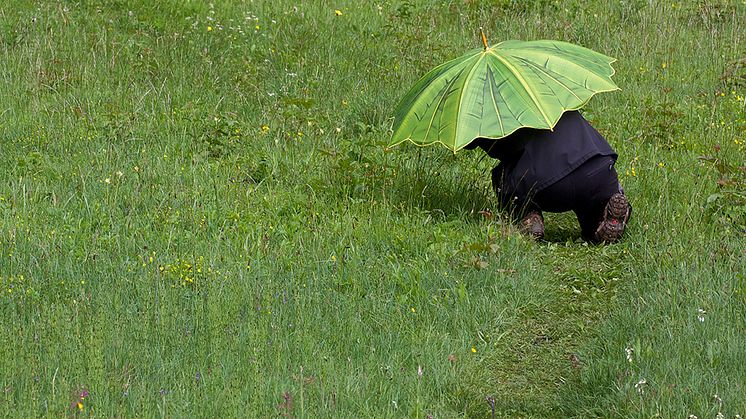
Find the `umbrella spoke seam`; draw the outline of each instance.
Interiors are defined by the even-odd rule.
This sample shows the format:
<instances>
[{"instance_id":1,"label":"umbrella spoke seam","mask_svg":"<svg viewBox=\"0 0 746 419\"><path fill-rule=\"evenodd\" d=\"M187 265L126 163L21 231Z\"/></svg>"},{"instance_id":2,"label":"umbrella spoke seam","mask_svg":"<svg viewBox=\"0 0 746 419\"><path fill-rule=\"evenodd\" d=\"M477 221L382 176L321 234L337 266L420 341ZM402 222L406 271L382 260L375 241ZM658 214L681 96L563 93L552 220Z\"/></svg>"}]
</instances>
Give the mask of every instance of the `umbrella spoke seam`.
<instances>
[{"instance_id":1,"label":"umbrella spoke seam","mask_svg":"<svg viewBox=\"0 0 746 419\"><path fill-rule=\"evenodd\" d=\"M594 66L600 66L598 61L587 57L587 55L591 55L605 62L609 69L611 69L611 74L607 75L609 78L615 74L615 69L610 65L617 61L616 59L597 52L582 46L560 41L554 41L551 48L553 56L572 64L577 64L580 60ZM524 49L530 49L539 52L543 52L546 48L541 45L525 46ZM556 44L561 44L567 48L567 50L560 49ZM535 41L533 42L540 43L544 41Z\"/></svg>"},{"instance_id":2,"label":"umbrella spoke seam","mask_svg":"<svg viewBox=\"0 0 746 419\"><path fill-rule=\"evenodd\" d=\"M499 87L495 85L494 75L491 68L488 65L488 84L490 88L490 92L493 103L498 121L500 125L501 131L501 135L505 135L505 131L498 105L497 105L495 98L493 87L498 89L498 94L503 95L499 91Z\"/></svg>"},{"instance_id":3,"label":"umbrella spoke seam","mask_svg":"<svg viewBox=\"0 0 746 419\"><path fill-rule=\"evenodd\" d=\"M399 105L399 108L410 106L414 106L419 101L418 99L424 92L430 88L432 81L461 64L455 59L447 62L426 73L418 84L422 83L421 87L412 96L411 102ZM395 119L395 126L394 133L398 132L405 124L405 118L400 118L399 120ZM425 104L425 111L421 117L415 115L418 121L422 121L422 120L430 107L430 105ZM439 90L443 91L444 87ZM409 136L411 138L411 132Z\"/></svg>"},{"instance_id":4,"label":"umbrella spoke seam","mask_svg":"<svg viewBox=\"0 0 746 419\"><path fill-rule=\"evenodd\" d=\"M433 105L436 101L435 99L429 103L425 104L425 109L421 117L418 117L418 122L422 120L427 114ZM447 96L448 86L449 81L446 81L446 84L441 88L436 96L436 98L440 97ZM436 108L433 112L433 116L431 117L431 121L428 127L428 132L429 134L429 129L440 105L440 101L438 101ZM416 124L412 129L412 133L417 128ZM427 132L425 138L427 140ZM411 138L411 132L410 135Z\"/></svg>"},{"instance_id":5,"label":"umbrella spoke seam","mask_svg":"<svg viewBox=\"0 0 746 419\"><path fill-rule=\"evenodd\" d=\"M484 58L487 55L484 53L480 53L480 57L474 64L467 75L462 85L461 92L457 106L456 113L458 115L461 109L463 101L465 94L466 87L479 64ZM461 124L457 121L456 123L455 134L456 139L458 139L458 135ZM480 131L481 133L481 126Z\"/></svg>"},{"instance_id":6,"label":"umbrella spoke seam","mask_svg":"<svg viewBox=\"0 0 746 419\"><path fill-rule=\"evenodd\" d=\"M448 92L463 71L462 68L454 77L452 80L447 82L444 91L446 92L441 95L435 110L429 124L425 134L425 140L426 142L433 124L437 110L441 107L445 100L447 96L448 96L453 92Z\"/></svg>"},{"instance_id":7,"label":"umbrella spoke seam","mask_svg":"<svg viewBox=\"0 0 746 419\"><path fill-rule=\"evenodd\" d=\"M551 79L571 93L575 98L581 101L583 100L577 95L572 90L572 89L553 76L544 68L530 61L523 59L518 58L528 66L534 68L542 73ZM587 83L584 82L584 88L587 90L591 90L587 88ZM552 88L552 92L555 93L553 89ZM591 95L592 97L593 93L592 91Z\"/></svg>"},{"instance_id":8,"label":"umbrella spoke seam","mask_svg":"<svg viewBox=\"0 0 746 419\"><path fill-rule=\"evenodd\" d=\"M570 88L553 76L547 68L541 66L530 60L520 57L514 57L519 60L528 66L534 67L539 70L548 77L555 81L564 87L580 100L583 100L576 95L575 95ZM604 81L611 77L599 73L590 68L581 66L584 69L595 76ZM618 89L608 89L610 90L602 89L596 92L592 89L588 87L588 79L587 75L584 81L583 86L586 90L593 92L592 95L602 92L612 91ZM609 62L608 66L613 70ZM551 73L558 74L560 73L552 72ZM556 57L562 59L562 57Z\"/></svg>"},{"instance_id":9,"label":"umbrella spoke seam","mask_svg":"<svg viewBox=\"0 0 746 419\"><path fill-rule=\"evenodd\" d=\"M544 119L547 124L552 125L548 117L541 108L541 106L537 99L535 94L528 84L525 80L515 68L515 67L506 60L495 53L491 51L491 54L494 56L514 74L529 95L531 99L534 103Z\"/></svg>"}]
</instances>

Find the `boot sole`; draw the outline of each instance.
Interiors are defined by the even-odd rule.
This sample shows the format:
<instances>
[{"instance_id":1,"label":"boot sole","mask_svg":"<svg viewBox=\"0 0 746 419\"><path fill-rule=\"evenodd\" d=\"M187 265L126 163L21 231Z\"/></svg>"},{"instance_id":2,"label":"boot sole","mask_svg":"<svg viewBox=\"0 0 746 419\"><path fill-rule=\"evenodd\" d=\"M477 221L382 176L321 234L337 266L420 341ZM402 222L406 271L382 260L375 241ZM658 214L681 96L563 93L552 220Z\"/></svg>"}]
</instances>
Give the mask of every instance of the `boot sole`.
<instances>
[{"instance_id":1,"label":"boot sole","mask_svg":"<svg viewBox=\"0 0 746 419\"><path fill-rule=\"evenodd\" d=\"M610 198L606 206L604 213L604 217L594 235L595 241L610 243L619 241L622 236L631 212L631 208L625 194L617 193Z\"/></svg>"},{"instance_id":2,"label":"boot sole","mask_svg":"<svg viewBox=\"0 0 746 419\"><path fill-rule=\"evenodd\" d=\"M539 214L530 218L524 218L521 222L521 231L537 240L542 240L544 236L544 226L543 217Z\"/></svg>"}]
</instances>

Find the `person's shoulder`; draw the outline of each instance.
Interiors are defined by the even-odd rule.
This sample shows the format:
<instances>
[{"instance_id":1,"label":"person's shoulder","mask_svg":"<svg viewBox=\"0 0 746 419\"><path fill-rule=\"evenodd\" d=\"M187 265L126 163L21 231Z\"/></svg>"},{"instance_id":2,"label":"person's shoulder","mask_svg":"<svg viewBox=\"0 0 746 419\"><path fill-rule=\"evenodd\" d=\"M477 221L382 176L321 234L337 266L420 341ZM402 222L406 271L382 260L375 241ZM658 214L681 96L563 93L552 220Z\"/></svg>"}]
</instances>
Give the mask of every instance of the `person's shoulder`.
<instances>
[{"instance_id":1,"label":"person's shoulder","mask_svg":"<svg viewBox=\"0 0 746 419\"><path fill-rule=\"evenodd\" d=\"M558 122L555 126L555 130L559 129L561 130L564 128L573 129L585 126L590 126L590 124L583 116L580 111L576 110L567 111L563 114Z\"/></svg>"},{"instance_id":2,"label":"person's shoulder","mask_svg":"<svg viewBox=\"0 0 746 419\"><path fill-rule=\"evenodd\" d=\"M561 119L574 120L580 120L585 121L585 119L582 114L579 110L570 110L566 112L562 115Z\"/></svg>"}]
</instances>

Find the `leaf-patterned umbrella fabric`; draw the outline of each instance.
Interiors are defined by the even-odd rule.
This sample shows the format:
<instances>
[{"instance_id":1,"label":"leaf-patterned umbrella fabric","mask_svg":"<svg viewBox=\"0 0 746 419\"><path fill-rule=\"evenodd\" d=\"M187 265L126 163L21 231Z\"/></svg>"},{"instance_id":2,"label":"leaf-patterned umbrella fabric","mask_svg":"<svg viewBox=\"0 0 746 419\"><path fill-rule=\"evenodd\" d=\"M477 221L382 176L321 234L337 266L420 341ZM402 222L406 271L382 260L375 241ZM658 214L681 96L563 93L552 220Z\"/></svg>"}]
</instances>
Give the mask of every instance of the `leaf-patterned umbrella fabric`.
<instances>
[{"instance_id":1,"label":"leaf-patterned umbrella fabric","mask_svg":"<svg viewBox=\"0 0 746 419\"><path fill-rule=\"evenodd\" d=\"M395 110L393 134L389 147L408 140L418 145L442 144L456 152L476 138L502 139L521 127L552 129L564 111L580 109L596 93L619 90L611 78L615 71L611 66L615 59L583 47L565 42L548 40L532 41L520 41L510 40L488 48L474 50L435 68L422 77L403 98Z\"/></svg>"}]
</instances>

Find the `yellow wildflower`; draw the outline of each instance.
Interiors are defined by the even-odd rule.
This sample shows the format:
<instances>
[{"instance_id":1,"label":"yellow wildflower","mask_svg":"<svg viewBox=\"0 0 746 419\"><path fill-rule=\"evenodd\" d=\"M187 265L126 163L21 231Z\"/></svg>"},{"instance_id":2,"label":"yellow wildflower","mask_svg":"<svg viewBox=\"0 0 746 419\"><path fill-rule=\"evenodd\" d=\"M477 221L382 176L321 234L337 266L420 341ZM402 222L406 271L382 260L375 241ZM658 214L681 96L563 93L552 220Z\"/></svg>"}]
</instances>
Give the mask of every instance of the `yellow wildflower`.
<instances>
[{"instance_id":1,"label":"yellow wildflower","mask_svg":"<svg viewBox=\"0 0 746 419\"><path fill-rule=\"evenodd\" d=\"M208 33L209 32L213 30L212 26L208 26L207 29Z\"/></svg>"},{"instance_id":2,"label":"yellow wildflower","mask_svg":"<svg viewBox=\"0 0 746 419\"><path fill-rule=\"evenodd\" d=\"M335 12L334 12L336 16L342 16L343 14L341 10L335 10Z\"/></svg>"},{"instance_id":3,"label":"yellow wildflower","mask_svg":"<svg viewBox=\"0 0 746 419\"><path fill-rule=\"evenodd\" d=\"M472 347L471 350L472 353L476 353L477 351L475 347Z\"/></svg>"}]
</instances>

